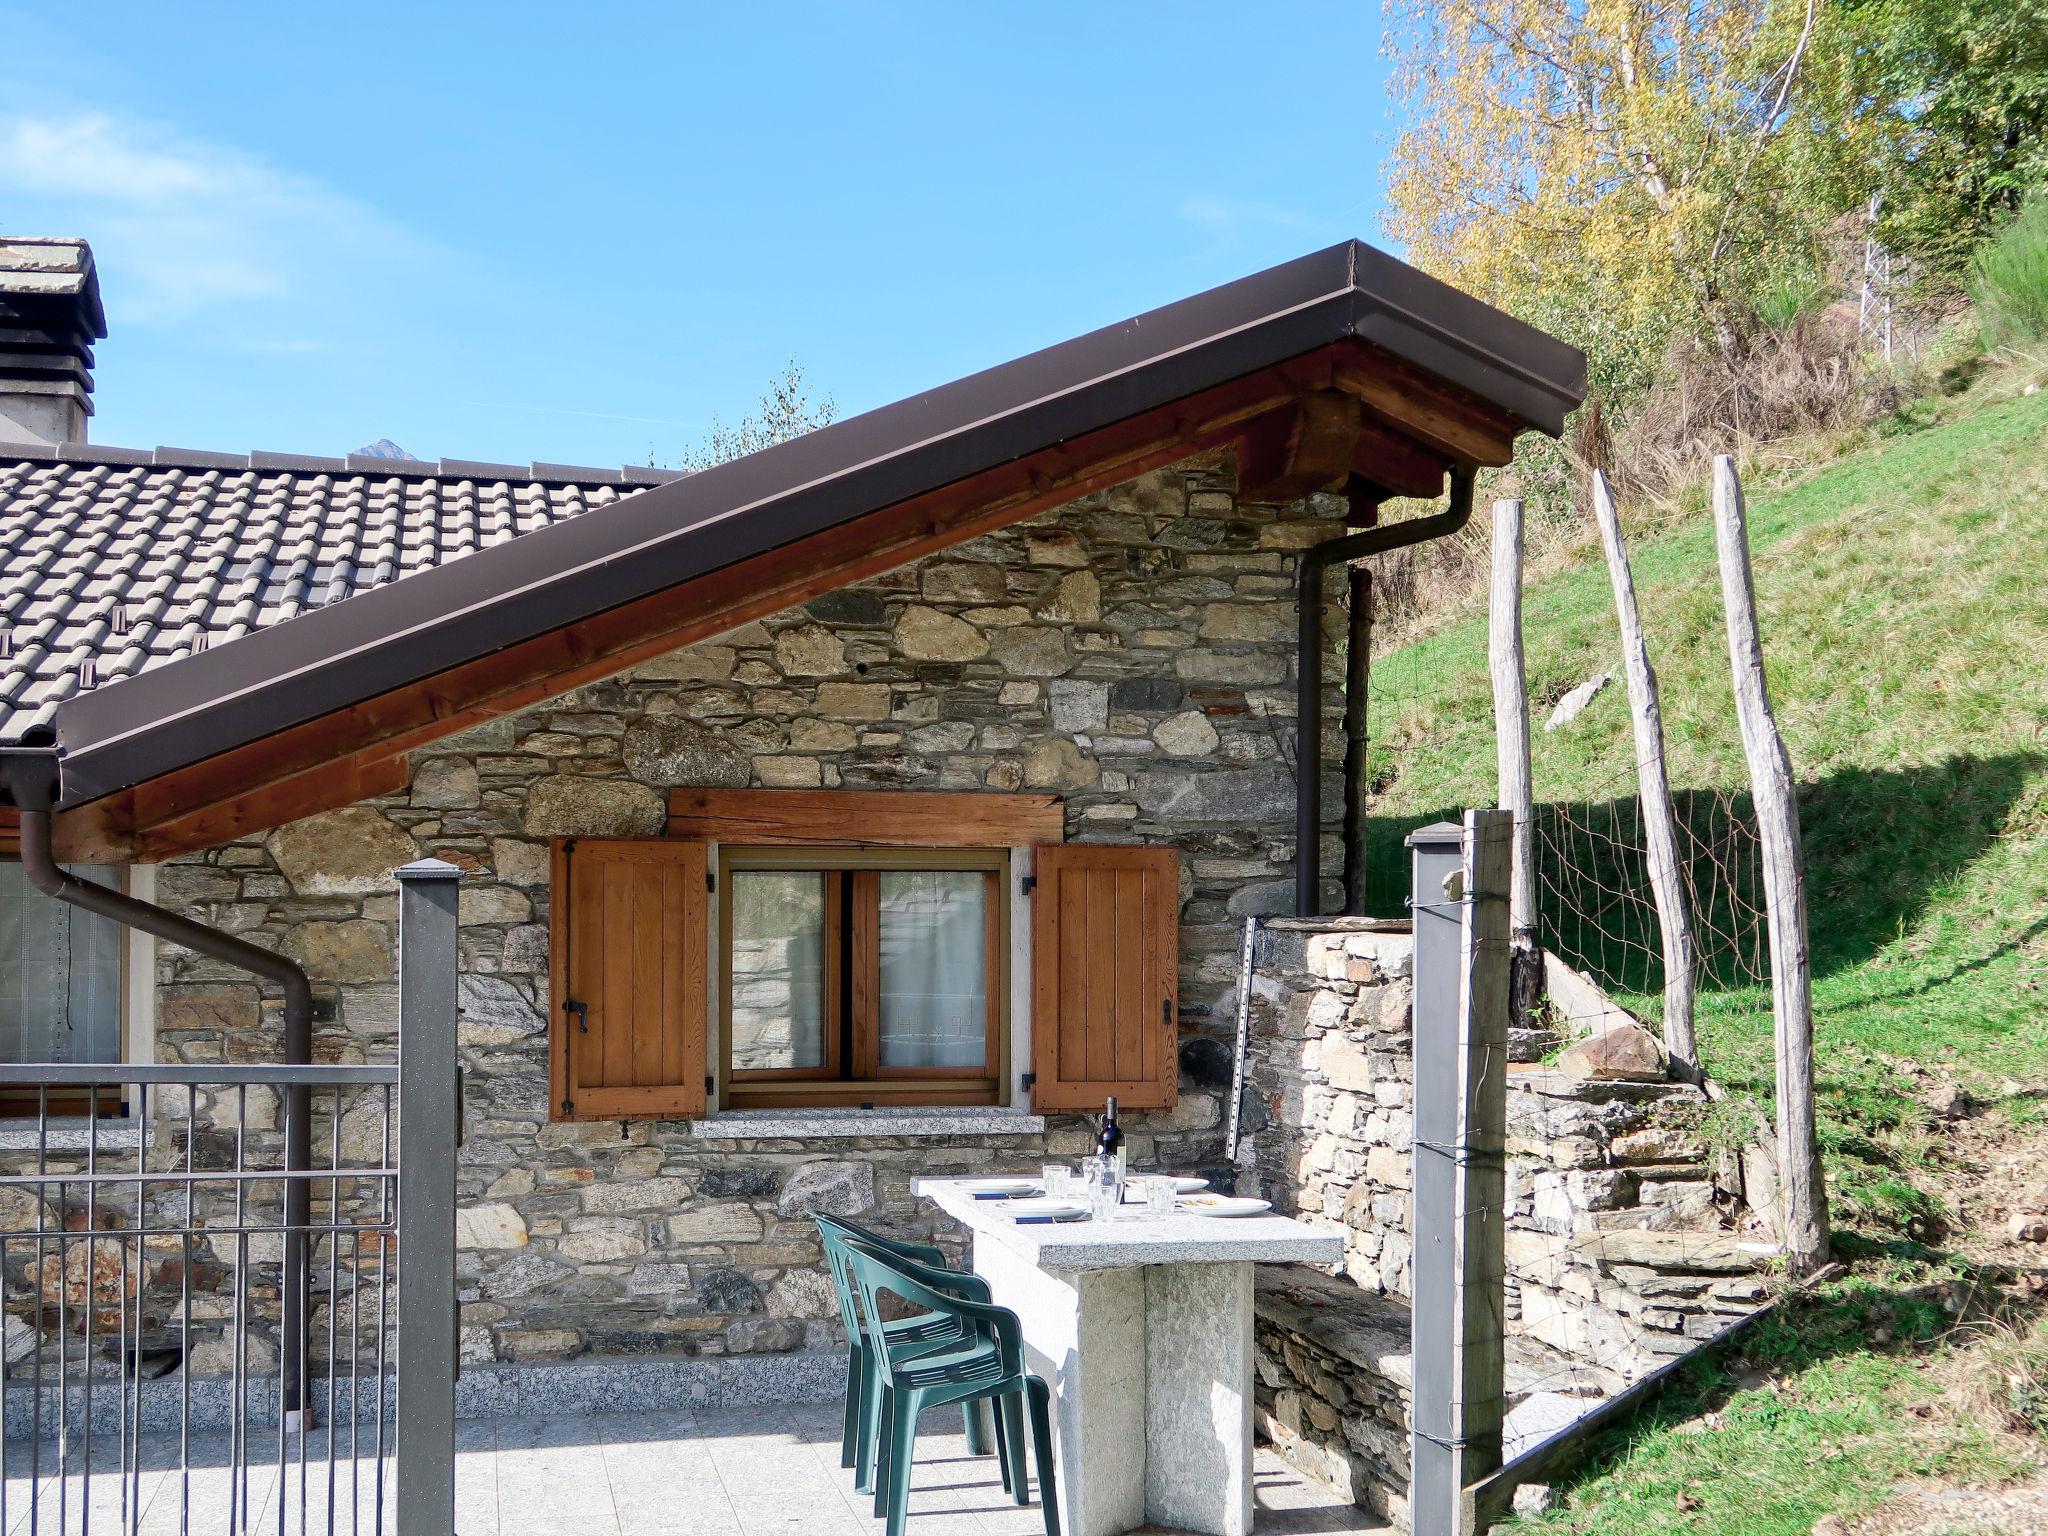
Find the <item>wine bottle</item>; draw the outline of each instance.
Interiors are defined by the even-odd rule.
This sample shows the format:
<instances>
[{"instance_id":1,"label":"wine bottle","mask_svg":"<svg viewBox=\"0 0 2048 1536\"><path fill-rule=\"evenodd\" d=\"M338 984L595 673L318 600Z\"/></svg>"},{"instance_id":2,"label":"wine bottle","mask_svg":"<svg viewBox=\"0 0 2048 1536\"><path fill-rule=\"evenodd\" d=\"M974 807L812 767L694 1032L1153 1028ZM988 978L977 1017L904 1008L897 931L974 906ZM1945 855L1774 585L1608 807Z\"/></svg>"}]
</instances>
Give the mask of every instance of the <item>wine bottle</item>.
<instances>
[{"instance_id":1,"label":"wine bottle","mask_svg":"<svg viewBox=\"0 0 2048 1536\"><path fill-rule=\"evenodd\" d=\"M1106 1113L1097 1138L1097 1154L1113 1161L1116 1168L1118 1182L1120 1186L1125 1175L1127 1152L1124 1143L1124 1135L1117 1123L1117 1100L1112 1096L1107 1099Z\"/></svg>"}]
</instances>

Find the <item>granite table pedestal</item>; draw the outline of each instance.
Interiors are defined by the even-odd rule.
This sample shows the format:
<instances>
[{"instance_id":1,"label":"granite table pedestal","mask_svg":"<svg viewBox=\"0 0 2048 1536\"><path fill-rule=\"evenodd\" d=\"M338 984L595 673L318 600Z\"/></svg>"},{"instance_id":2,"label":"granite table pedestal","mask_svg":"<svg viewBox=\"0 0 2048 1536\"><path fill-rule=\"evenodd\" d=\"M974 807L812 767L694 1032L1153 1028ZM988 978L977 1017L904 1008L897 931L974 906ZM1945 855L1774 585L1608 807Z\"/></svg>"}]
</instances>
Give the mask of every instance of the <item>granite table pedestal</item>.
<instances>
[{"instance_id":1,"label":"granite table pedestal","mask_svg":"<svg viewBox=\"0 0 2048 1536\"><path fill-rule=\"evenodd\" d=\"M1052 1386L1063 1528L1071 1536L1117 1536L1148 1524L1218 1536L1244 1536L1252 1530L1253 1262L1341 1262L1342 1239L1285 1217L1141 1216L1134 1209L1121 1220L1019 1225L1000 1201L977 1201L959 1180L917 1180L916 1190L973 1230L974 1270L989 1282L993 1299L1019 1315L1031 1370Z\"/></svg>"}]
</instances>

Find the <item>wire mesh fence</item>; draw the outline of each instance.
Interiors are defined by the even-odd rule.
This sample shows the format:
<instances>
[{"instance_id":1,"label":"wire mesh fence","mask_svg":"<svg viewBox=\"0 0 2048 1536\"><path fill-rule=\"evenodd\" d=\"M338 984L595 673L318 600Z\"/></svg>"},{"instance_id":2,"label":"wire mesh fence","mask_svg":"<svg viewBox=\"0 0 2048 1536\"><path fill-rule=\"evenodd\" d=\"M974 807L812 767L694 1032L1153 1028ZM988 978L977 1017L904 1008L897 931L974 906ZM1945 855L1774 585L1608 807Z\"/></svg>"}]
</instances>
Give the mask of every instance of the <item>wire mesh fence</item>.
<instances>
[{"instance_id":1,"label":"wire mesh fence","mask_svg":"<svg viewBox=\"0 0 2048 1536\"><path fill-rule=\"evenodd\" d=\"M1537 803L1530 820L1537 887L1536 935L1539 946L1588 978L1616 1002L1654 1029L1662 1023L1665 975L1660 920L1650 875L1651 841L1633 771L1595 787L1585 799ZM1694 945L1694 989L1704 1013L1770 1010L1767 911L1756 817L1747 792L1695 787L1672 791L1678 870ZM1601 1020L1573 1013L1580 1003L1553 995L1554 1023L1566 1034L1582 1033Z\"/></svg>"}]
</instances>

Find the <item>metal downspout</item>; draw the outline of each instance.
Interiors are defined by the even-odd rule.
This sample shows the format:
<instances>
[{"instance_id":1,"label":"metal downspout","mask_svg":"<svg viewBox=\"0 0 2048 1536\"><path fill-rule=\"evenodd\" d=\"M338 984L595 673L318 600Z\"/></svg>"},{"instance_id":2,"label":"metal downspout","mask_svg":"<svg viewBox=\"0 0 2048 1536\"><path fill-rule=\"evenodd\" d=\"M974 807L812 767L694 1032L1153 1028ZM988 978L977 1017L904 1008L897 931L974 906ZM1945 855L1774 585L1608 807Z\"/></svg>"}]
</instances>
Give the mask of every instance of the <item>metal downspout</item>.
<instances>
[{"instance_id":1,"label":"metal downspout","mask_svg":"<svg viewBox=\"0 0 2048 1536\"><path fill-rule=\"evenodd\" d=\"M52 846L52 813L60 780L59 756L46 749L0 749L0 784L20 813L19 857L27 881L41 893L279 984L283 991L283 1061L288 1065L310 1064L312 996L309 978L300 966L284 956L129 895L76 878L57 865ZM297 1412L303 1405L303 1343L307 1318L306 1229L310 1214L310 1185L304 1177L285 1180L285 1239L281 1353L287 1412ZM310 1089L301 1085L286 1089L285 1171L302 1172L311 1166Z\"/></svg>"},{"instance_id":2,"label":"metal downspout","mask_svg":"<svg viewBox=\"0 0 2048 1536\"><path fill-rule=\"evenodd\" d=\"M1324 576L1331 567L1458 532L1470 518L1476 470L1461 463L1452 467L1445 512L1372 528L1315 546L1301 557L1298 582L1296 884L1296 916L1306 918L1320 915L1321 867L1323 610Z\"/></svg>"}]
</instances>

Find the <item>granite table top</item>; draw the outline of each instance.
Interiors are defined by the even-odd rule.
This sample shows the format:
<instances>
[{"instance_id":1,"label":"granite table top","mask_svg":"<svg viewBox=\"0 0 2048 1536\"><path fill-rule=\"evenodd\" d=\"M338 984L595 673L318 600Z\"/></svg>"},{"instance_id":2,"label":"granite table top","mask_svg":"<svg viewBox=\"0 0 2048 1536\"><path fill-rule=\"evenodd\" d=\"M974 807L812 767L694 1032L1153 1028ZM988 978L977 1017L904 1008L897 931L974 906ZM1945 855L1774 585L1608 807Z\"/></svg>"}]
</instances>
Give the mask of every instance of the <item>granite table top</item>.
<instances>
[{"instance_id":1,"label":"granite table top","mask_svg":"<svg viewBox=\"0 0 2048 1536\"><path fill-rule=\"evenodd\" d=\"M1109 1223L1092 1219L1050 1224L1017 1224L1008 1214L1006 1201L977 1201L959 1179L916 1179L913 1190L968 1226L979 1240L992 1241L1047 1270L1090 1270L1154 1265L1253 1262L1338 1263L1344 1258L1342 1237L1284 1216L1217 1217L1193 1214L1153 1217L1130 1213Z\"/></svg>"}]
</instances>

